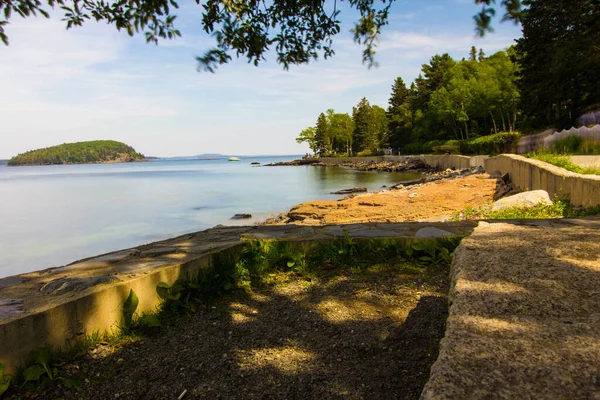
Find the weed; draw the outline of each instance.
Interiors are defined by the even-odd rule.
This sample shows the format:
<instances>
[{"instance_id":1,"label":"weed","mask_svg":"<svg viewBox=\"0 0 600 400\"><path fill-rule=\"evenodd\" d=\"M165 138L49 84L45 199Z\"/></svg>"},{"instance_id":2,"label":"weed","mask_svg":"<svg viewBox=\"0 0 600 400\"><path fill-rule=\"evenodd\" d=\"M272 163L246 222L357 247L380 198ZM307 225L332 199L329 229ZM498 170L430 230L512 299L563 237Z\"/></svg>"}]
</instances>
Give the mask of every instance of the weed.
<instances>
[{"instance_id":1,"label":"weed","mask_svg":"<svg viewBox=\"0 0 600 400\"><path fill-rule=\"evenodd\" d=\"M0 397L1 397L3 393L7 391L11 383L12 379L11 377L5 375L4 369L4 365L0 362Z\"/></svg>"},{"instance_id":2,"label":"weed","mask_svg":"<svg viewBox=\"0 0 600 400\"><path fill-rule=\"evenodd\" d=\"M581 174L600 175L600 168L590 167L582 167L573 163L568 155L554 153L547 150L539 150L539 151L526 154L526 157L539 160L556 166L567 170L573 172Z\"/></svg>"},{"instance_id":3,"label":"weed","mask_svg":"<svg viewBox=\"0 0 600 400\"><path fill-rule=\"evenodd\" d=\"M457 220L461 219L484 220L484 219L495 220L526 219L545 219L568 218L587 216L600 215L600 205L587 208L577 208L571 205L567 197L563 196L555 196L553 204L539 204L529 207L518 206L505 208L500 210L492 210L489 206L476 209L465 210L464 212L455 214L453 219Z\"/></svg>"}]
</instances>

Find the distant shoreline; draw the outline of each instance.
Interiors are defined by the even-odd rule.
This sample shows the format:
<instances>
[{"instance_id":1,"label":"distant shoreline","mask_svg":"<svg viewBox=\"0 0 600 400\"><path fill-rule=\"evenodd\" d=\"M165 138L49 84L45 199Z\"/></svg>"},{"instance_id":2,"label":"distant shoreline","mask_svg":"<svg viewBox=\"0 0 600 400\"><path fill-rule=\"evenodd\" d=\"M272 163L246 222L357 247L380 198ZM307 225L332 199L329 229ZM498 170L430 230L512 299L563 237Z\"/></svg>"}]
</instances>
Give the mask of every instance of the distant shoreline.
<instances>
[{"instance_id":1,"label":"distant shoreline","mask_svg":"<svg viewBox=\"0 0 600 400\"><path fill-rule=\"evenodd\" d=\"M60 163L50 164L52 163L27 164L11 165L7 163L2 163L0 160L0 165L5 165L8 167L18 167L41 166L51 166L74 165L86 165L103 164L132 163L145 162L149 162L154 161L151 159L136 159L127 161L119 160L112 160L91 162L77 163Z\"/></svg>"}]
</instances>

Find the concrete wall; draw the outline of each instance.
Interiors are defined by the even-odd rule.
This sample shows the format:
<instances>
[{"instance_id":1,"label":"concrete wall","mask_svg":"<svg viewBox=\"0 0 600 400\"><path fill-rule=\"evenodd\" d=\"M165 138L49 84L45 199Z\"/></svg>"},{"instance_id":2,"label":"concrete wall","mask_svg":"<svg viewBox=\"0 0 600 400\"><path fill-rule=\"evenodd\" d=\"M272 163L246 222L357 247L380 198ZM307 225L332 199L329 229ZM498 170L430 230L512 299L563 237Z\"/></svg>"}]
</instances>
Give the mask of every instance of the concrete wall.
<instances>
[{"instance_id":1,"label":"concrete wall","mask_svg":"<svg viewBox=\"0 0 600 400\"><path fill-rule=\"evenodd\" d=\"M484 166L484 160L489 157L485 156L473 156L473 157L458 155L424 155L424 160L428 165L439 168L444 169L448 168L455 169L465 169L469 168L474 167Z\"/></svg>"},{"instance_id":2,"label":"concrete wall","mask_svg":"<svg viewBox=\"0 0 600 400\"><path fill-rule=\"evenodd\" d=\"M323 158L319 160L325 164L330 165L337 165L349 162L372 162L395 161L404 161L408 159L417 157L422 158L430 166L443 169L449 168L454 169L466 169L472 167L484 166L484 160L489 156L473 156L473 157L458 155L436 155L388 156L358 157L330 158Z\"/></svg>"},{"instance_id":3,"label":"concrete wall","mask_svg":"<svg viewBox=\"0 0 600 400\"><path fill-rule=\"evenodd\" d=\"M571 136L577 136L585 140L595 141L600 143L600 125L596 125L591 127L572 128L567 130L556 132L552 129L537 134L520 137L517 147L517 154L525 154L529 152L535 151L541 148L552 148L556 142Z\"/></svg>"},{"instance_id":4,"label":"concrete wall","mask_svg":"<svg viewBox=\"0 0 600 400\"><path fill-rule=\"evenodd\" d=\"M380 162L384 161L384 156L374 156L370 157L350 157L328 158L329 157L320 158L319 161L325 164L332 165L336 165L348 162L372 162L370 161L376 162Z\"/></svg>"},{"instance_id":5,"label":"concrete wall","mask_svg":"<svg viewBox=\"0 0 600 400\"><path fill-rule=\"evenodd\" d=\"M94 332L114 332L118 330L123 317L123 305L132 288L140 300L136 313L139 314L152 312L161 303L156 291L157 283L165 282L171 285L178 279L192 277L201 269L211 266L216 253L202 255L186 263L172 265L157 269L128 281L99 286L90 293L85 293L71 300L48 306L43 310L4 321L0 324L0 362L11 372L24 365L31 351L37 348L50 345L56 350L76 341ZM239 253L241 244L219 252L227 252L234 255Z\"/></svg>"},{"instance_id":6,"label":"concrete wall","mask_svg":"<svg viewBox=\"0 0 600 400\"><path fill-rule=\"evenodd\" d=\"M513 183L521 190L546 190L551 198L556 195L568 195L573 205L588 207L600 204L600 176L594 175L585 175L577 174L541 161L526 158L522 156L509 154L504 154L485 160L485 170L491 172L498 171L509 174Z\"/></svg>"},{"instance_id":7,"label":"concrete wall","mask_svg":"<svg viewBox=\"0 0 600 400\"><path fill-rule=\"evenodd\" d=\"M571 161L576 164L582 167L591 167L600 168L600 155L593 155L589 156L570 156Z\"/></svg>"}]
</instances>

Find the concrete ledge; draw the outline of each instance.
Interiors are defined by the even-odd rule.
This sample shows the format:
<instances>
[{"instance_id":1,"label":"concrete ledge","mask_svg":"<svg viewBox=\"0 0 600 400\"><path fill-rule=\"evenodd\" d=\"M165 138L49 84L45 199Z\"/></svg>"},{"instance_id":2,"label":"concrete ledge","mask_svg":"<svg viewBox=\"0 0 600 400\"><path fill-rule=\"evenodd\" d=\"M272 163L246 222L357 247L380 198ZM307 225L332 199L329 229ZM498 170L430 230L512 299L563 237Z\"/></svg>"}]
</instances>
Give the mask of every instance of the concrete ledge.
<instances>
[{"instance_id":1,"label":"concrete ledge","mask_svg":"<svg viewBox=\"0 0 600 400\"><path fill-rule=\"evenodd\" d=\"M303 246L315 241L328 240L346 236L368 239L388 237L413 239L418 238L434 238L446 235L467 236L476 225L473 221L451 223L377 223L308 227L300 227L293 225L216 228L167 240L82 260L66 266L0 279L0 362L11 372L26 362L31 350L47 345L60 349L68 343L96 331L112 331L117 330L123 315L123 304L132 288L139 298L138 313L151 312L160 302L156 292L156 285L161 281L173 284L177 279L193 277L200 269L212 266L216 255L238 256L243 239L274 239L294 242Z\"/></svg>"},{"instance_id":2,"label":"concrete ledge","mask_svg":"<svg viewBox=\"0 0 600 400\"><path fill-rule=\"evenodd\" d=\"M488 158L488 156L473 156L473 157L458 155L449 155L424 155L424 161L430 166L443 169L448 168L457 169L466 169L474 167L484 167L484 160Z\"/></svg>"},{"instance_id":3,"label":"concrete ledge","mask_svg":"<svg viewBox=\"0 0 600 400\"><path fill-rule=\"evenodd\" d=\"M439 357L432 367L431 376L422 393L421 399L598 399L600 370L600 238L600 219L591 219L480 223L471 236L463 240L455 254L451 270L450 307L445 336L441 343Z\"/></svg>"},{"instance_id":4,"label":"concrete ledge","mask_svg":"<svg viewBox=\"0 0 600 400\"><path fill-rule=\"evenodd\" d=\"M485 160L485 168L489 173L496 171L509 174L513 183L521 190L546 190L552 198L556 195L568 195L572 205L588 207L600 204L600 176L594 175L585 175L577 174L541 161L511 154L504 154Z\"/></svg>"}]
</instances>

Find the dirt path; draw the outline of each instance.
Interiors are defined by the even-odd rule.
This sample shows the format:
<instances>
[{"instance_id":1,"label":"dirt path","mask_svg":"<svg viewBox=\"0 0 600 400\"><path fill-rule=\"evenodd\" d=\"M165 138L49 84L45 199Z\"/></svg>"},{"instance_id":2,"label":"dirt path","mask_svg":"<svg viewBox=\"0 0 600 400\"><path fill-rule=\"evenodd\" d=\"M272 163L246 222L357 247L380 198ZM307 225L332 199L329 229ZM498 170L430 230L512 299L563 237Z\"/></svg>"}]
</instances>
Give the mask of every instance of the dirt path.
<instances>
[{"instance_id":1,"label":"dirt path","mask_svg":"<svg viewBox=\"0 0 600 400\"><path fill-rule=\"evenodd\" d=\"M343 273L331 278L323 277L310 280L291 278L249 293L239 292L223 298L213 306L162 330L116 349L104 345L83 359L62 368L74 371L86 381L82 386L70 390L57 385L38 394L38 398L129 399L174 399L187 390L183 398L264 399L361 399L418 398L428 377L431 364L435 361L447 314L448 269L440 267L431 268L424 271L406 265Z\"/></svg>"},{"instance_id":2,"label":"dirt path","mask_svg":"<svg viewBox=\"0 0 600 400\"><path fill-rule=\"evenodd\" d=\"M460 178L443 180L399 189L359 195L338 201L332 200L313 201L300 204L292 208L288 215L276 223L291 223L301 225L340 224L348 223L381 222L432 221L439 221L448 219L456 212L463 211L467 206L478 207L492 201L496 186L496 179L491 179L488 174L478 174Z\"/></svg>"}]
</instances>

